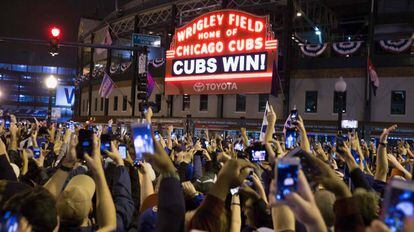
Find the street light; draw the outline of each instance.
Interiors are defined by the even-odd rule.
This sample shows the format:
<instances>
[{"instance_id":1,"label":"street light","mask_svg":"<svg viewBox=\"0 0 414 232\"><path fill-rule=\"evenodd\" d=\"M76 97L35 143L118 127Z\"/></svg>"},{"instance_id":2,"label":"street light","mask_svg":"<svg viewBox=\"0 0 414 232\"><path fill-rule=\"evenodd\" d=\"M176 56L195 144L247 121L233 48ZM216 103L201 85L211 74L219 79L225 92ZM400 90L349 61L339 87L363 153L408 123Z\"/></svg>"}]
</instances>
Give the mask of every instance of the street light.
<instances>
[{"instance_id":1,"label":"street light","mask_svg":"<svg viewBox=\"0 0 414 232\"><path fill-rule=\"evenodd\" d=\"M55 89L57 86L58 82L56 78L57 77L55 77L52 75L50 75L46 80L46 87L49 89Z\"/></svg>"},{"instance_id":2,"label":"street light","mask_svg":"<svg viewBox=\"0 0 414 232\"><path fill-rule=\"evenodd\" d=\"M47 120L50 125L52 113L52 97L54 90L57 86L58 85L58 81L55 76L51 75L46 79L46 86L49 90L49 94L48 111Z\"/></svg>"},{"instance_id":3,"label":"street light","mask_svg":"<svg viewBox=\"0 0 414 232\"><path fill-rule=\"evenodd\" d=\"M347 85L343 78L344 77L339 77L335 84L335 91L337 92L338 96L338 120L337 124L338 132L342 132L342 126L341 126L343 110L343 96L346 91Z\"/></svg>"}]
</instances>

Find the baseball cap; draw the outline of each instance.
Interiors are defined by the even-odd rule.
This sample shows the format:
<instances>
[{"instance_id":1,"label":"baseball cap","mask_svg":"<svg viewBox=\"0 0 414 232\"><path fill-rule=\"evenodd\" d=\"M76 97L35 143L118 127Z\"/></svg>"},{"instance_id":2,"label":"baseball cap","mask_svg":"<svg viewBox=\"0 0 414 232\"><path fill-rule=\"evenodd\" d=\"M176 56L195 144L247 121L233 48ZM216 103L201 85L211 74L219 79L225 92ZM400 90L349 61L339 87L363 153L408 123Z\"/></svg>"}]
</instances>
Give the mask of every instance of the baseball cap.
<instances>
[{"instance_id":1,"label":"baseball cap","mask_svg":"<svg viewBox=\"0 0 414 232\"><path fill-rule=\"evenodd\" d=\"M90 210L92 206L92 199L95 192L95 184L94 180L90 177L82 174L83 175L77 175L70 180L68 184L64 190L59 196L57 200L57 210L58 214L63 221L71 220L72 221L80 221L88 217Z\"/></svg>"}]
</instances>

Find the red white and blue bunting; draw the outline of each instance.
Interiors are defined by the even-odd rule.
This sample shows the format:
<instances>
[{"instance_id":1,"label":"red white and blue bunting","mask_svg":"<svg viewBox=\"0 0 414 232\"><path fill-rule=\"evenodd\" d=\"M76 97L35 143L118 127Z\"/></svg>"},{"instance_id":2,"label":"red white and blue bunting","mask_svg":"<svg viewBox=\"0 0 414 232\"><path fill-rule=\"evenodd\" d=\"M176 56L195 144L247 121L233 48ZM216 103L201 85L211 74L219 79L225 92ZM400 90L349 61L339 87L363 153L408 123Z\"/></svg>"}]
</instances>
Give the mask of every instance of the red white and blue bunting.
<instances>
[{"instance_id":1,"label":"red white and blue bunting","mask_svg":"<svg viewBox=\"0 0 414 232\"><path fill-rule=\"evenodd\" d=\"M343 42L340 42L332 43L332 47L335 52L341 55L350 55L356 52L361 46L363 41L347 41Z\"/></svg>"},{"instance_id":2,"label":"red white and blue bunting","mask_svg":"<svg viewBox=\"0 0 414 232\"><path fill-rule=\"evenodd\" d=\"M385 50L389 52L396 53L400 53L404 51L410 47L412 43L412 39L400 39L398 40L380 40L380 46Z\"/></svg>"},{"instance_id":3,"label":"red white and blue bunting","mask_svg":"<svg viewBox=\"0 0 414 232\"><path fill-rule=\"evenodd\" d=\"M113 74L117 72L118 72L120 65L118 64L112 64L110 68L110 73Z\"/></svg>"},{"instance_id":4,"label":"red white and blue bunting","mask_svg":"<svg viewBox=\"0 0 414 232\"><path fill-rule=\"evenodd\" d=\"M322 43L324 44L305 44L300 46L302 53L306 55L306 56L315 57L319 56L320 55L324 52L327 47L327 43Z\"/></svg>"},{"instance_id":5,"label":"red white and blue bunting","mask_svg":"<svg viewBox=\"0 0 414 232\"><path fill-rule=\"evenodd\" d=\"M154 66L156 68L160 67L165 63L165 59L163 58L157 58L153 60L150 60L148 64L150 64Z\"/></svg>"},{"instance_id":6,"label":"red white and blue bunting","mask_svg":"<svg viewBox=\"0 0 414 232\"><path fill-rule=\"evenodd\" d=\"M121 72L123 72L127 70L130 66L132 62L124 62L126 63L122 63L121 66Z\"/></svg>"}]
</instances>

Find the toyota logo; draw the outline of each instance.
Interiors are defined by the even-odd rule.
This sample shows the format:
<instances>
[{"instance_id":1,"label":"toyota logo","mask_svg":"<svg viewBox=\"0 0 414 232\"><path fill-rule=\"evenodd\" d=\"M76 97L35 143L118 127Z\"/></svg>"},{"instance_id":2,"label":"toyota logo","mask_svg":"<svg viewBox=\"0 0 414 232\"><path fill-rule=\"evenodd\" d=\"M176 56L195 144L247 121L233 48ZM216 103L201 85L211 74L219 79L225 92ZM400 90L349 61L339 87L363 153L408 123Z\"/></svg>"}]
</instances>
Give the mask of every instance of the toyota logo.
<instances>
[{"instance_id":1,"label":"toyota logo","mask_svg":"<svg viewBox=\"0 0 414 232\"><path fill-rule=\"evenodd\" d=\"M194 91L198 92L202 92L205 88L205 85L203 83L199 82L197 84L196 82L193 86Z\"/></svg>"}]
</instances>

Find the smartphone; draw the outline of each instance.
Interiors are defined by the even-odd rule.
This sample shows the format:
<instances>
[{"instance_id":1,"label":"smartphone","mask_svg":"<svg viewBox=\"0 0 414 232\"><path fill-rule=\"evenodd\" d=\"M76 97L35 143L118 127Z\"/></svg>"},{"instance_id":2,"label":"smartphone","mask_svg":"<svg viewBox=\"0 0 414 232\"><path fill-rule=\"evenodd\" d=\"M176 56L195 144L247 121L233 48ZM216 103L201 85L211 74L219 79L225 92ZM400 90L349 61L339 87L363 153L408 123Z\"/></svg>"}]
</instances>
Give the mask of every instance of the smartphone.
<instances>
[{"instance_id":1,"label":"smartphone","mask_svg":"<svg viewBox=\"0 0 414 232\"><path fill-rule=\"evenodd\" d=\"M84 129L80 129L82 130L79 130L78 143L76 147L77 153L78 158L83 160L84 154L85 153L89 154L90 155L92 154L93 138L93 131Z\"/></svg>"},{"instance_id":2,"label":"smartphone","mask_svg":"<svg viewBox=\"0 0 414 232\"><path fill-rule=\"evenodd\" d=\"M171 139L175 139L176 138L176 134L174 133L171 134Z\"/></svg>"},{"instance_id":3,"label":"smartphone","mask_svg":"<svg viewBox=\"0 0 414 232\"><path fill-rule=\"evenodd\" d=\"M406 218L414 216L414 181L405 181L394 179L388 184L384 200L384 210L382 216L383 221L387 224L391 231L403 231L404 227L404 221Z\"/></svg>"},{"instance_id":4,"label":"smartphone","mask_svg":"<svg viewBox=\"0 0 414 232\"><path fill-rule=\"evenodd\" d=\"M73 134L75 132L75 128L74 123L70 122L68 124L67 122L66 128L72 132Z\"/></svg>"},{"instance_id":5,"label":"smartphone","mask_svg":"<svg viewBox=\"0 0 414 232\"><path fill-rule=\"evenodd\" d=\"M232 195L238 194L239 190L239 187L234 188L230 189L231 196Z\"/></svg>"},{"instance_id":6,"label":"smartphone","mask_svg":"<svg viewBox=\"0 0 414 232\"><path fill-rule=\"evenodd\" d=\"M251 162L256 162L254 163L265 161L267 160L267 153L265 149L261 150L252 149L251 152L250 157L249 157Z\"/></svg>"},{"instance_id":7,"label":"smartphone","mask_svg":"<svg viewBox=\"0 0 414 232\"><path fill-rule=\"evenodd\" d=\"M291 119L291 123L296 123L298 120L298 113L297 109L293 109L292 111L291 109L291 115L290 113Z\"/></svg>"},{"instance_id":8,"label":"smartphone","mask_svg":"<svg viewBox=\"0 0 414 232\"><path fill-rule=\"evenodd\" d=\"M155 137L156 141L160 141L160 137L161 138L158 131L154 131L154 139Z\"/></svg>"},{"instance_id":9,"label":"smartphone","mask_svg":"<svg viewBox=\"0 0 414 232\"><path fill-rule=\"evenodd\" d=\"M242 144L240 143L236 143L234 146L234 150L239 151L243 151L244 149Z\"/></svg>"},{"instance_id":10,"label":"smartphone","mask_svg":"<svg viewBox=\"0 0 414 232\"><path fill-rule=\"evenodd\" d=\"M6 130L10 129L11 119L12 118L8 115L7 115L3 117L4 121L4 126Z\"/></svg>"},{"instance_id":11,"label":"smartphone","mask_svg":"<svg viewBox=\"0 0 414 232\"><path fill-rule=\"evenodd\" d=\"M151 125L146 123L138 123L140 124L135 124L131 126L133 136L133 140L136 157L135 158L135 163L142 160L143 158L143 154L145 153L154 154L154 144L151 132Z\"/></svg>"},{"instance_id":12,"label":"smartphone","mask_svg":"<svg viewBox=\"0 0 414 232\"><path fill-rule=\"evenodd\" d=\"M37 159L40 157L41 153L39 148L33 148L33 150L34 158Z\"/></svg>"},{"instance_id":13,"label":"smartphone","mask_svg":"<svg viewBox=\"0 0 414 232\"><path fill-rule=\"evenodd\" d=\"M296 192L298 183L298 173L300 165L300 161L299 158L285 158L277 160L275 176L277 188L276 197L275 195L276 200L280 201L285 199L285 196L292 192Z\"/></svg>"},{"instance_id":14,"label":"smartphone","mask_svg":"<svg viewBox=\"0 0 414 232\"><path fill-rule=\"evenodd\" d=\"M205 140L207 141L204 141L205 147L209 147L209 141Z\"/></svg>"},{"instance_id":15,"label":"smartphone","mask_svg":"<svg viewBox=\"0 0 414 232\"><path fill-rule=\"evenodd\" d=\"M343 147L345 143L346 142L348 141L348 137L345 135L338 135L336 138L336 148L339 152L340 151L340 147Z\"/></svg>"},{"instance_id":16,"label":"smartphone","mask_svg":"<svg viewBox=\"0 0 414 232\"><path fill-rule=\"evenodd\" d=\"M19 228L19 224L20 220L18 216L14 214L10 211L5 211L7 212L3 212L1 216L0 227L0 231L15 232L20 231Z\"/></svg>"},{"instance_id":17,"label":"smartphone","mask_svg":"<svg viewBox=\"0 0 414 232\"><path fill-rule=\"evenodd\" d=\"M297 142L297 133L295 129L287 129L286 132L285 145L286 149L293 149Z\"/></svg>"},{"instance_id":18,"label":"smartphone","mask_svg":"<svg viewBox=\"0 0 414 232\"><path fill-rule=\"evenodd\" d=\"M127 157L127 148L125 144L119 144L118 149L122 159L126 159Z\"/></svg>"},{"instance_id":19,"label":"smartphone","mask_svg":"<svg viewBox=\"0 0 414 232\"><path fill-rule=\"evenodd\" d=\"M108 134L102 134L101 137L101 152L103 156L105 153L105 151L111 151L111 136Z\"/></svg>"}]
</instances>

